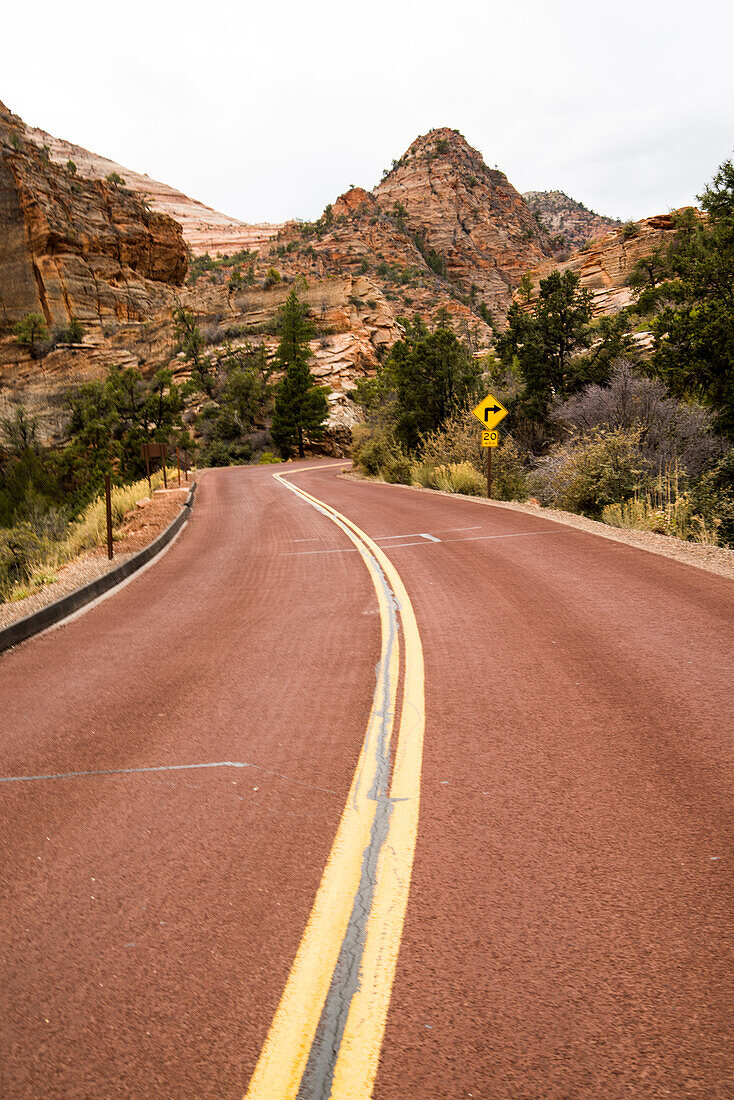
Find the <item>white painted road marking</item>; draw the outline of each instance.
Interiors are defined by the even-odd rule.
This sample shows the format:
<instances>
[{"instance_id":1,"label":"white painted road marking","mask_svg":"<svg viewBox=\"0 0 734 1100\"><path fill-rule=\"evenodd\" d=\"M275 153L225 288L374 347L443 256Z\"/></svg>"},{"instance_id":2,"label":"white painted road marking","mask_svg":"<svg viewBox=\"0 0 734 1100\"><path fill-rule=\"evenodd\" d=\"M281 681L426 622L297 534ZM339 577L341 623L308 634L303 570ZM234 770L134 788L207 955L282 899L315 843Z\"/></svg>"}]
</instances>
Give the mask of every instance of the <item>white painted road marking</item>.
<instances>
[{"instance_id":1,"label":"white painted road marking","mask_svg":"<svg viewBox=\"0 0 734 1100\"><path fill-rule=\"evenodd\" d=\"M519 532L506 534L486 535L455 539L438 539L424 533L419 535L421 541L392 544L389 549L401 549L413 546L424 546L433 545L450 546L456 543L467 541L481 541L547 535L578 533L580 529L569 527L565 529L550 529L532 532ZM354 548L345 547L336 549L288 552L281 556L300 556L322 554L334 554L356 552Z\"/></svg>"}]
</instances>

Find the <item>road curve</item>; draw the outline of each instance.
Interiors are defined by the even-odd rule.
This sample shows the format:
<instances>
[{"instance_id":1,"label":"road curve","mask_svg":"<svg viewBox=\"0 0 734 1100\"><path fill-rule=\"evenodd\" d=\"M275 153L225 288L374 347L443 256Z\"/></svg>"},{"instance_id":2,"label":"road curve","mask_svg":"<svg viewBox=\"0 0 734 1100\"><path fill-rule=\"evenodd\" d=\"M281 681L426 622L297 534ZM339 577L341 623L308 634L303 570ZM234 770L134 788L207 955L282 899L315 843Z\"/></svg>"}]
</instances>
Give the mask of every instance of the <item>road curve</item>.
<instances>
[{"instance_id":1,"label":"road curve","mask_svg":"<svg viewBox=\"0 0 734 1100\"><path fill-rule=\"evenodd\" d=\"M278 468L291 482L353 521L392 562L411 602L424 650L426 721L418 837L408 906L374 1092L375 1097L727 1097L734 1094L732 1050L732 841L734 589L730 581L547 520L473 502L339 479L335 469L315 463ZM378 600L360 552L331 520L258 467L206 472L191 523L158 564L87 614L0 657L0 829L2 933L0 940L0 1092L4 1096L240 1097L246 1091L287 984L347 799L372 709L382 627Z\"/></svg>"}]
</instances>

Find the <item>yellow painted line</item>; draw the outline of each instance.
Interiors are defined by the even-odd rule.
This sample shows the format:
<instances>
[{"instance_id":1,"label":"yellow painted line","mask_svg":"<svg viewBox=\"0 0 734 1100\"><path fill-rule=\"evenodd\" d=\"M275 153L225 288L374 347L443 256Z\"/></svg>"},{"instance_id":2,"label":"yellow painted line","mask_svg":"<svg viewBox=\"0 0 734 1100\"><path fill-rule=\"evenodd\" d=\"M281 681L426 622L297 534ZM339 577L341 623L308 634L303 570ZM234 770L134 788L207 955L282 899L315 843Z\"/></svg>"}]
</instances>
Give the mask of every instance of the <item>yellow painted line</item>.
<instances>
[{"instance_id":1,"label":"yellow painted line","mask_svg":"<svg viewBox=\"0 0 734 1100\"><path fill-rule=\"evenodd\" d=\"M398 572L382 550L345 516L297 486L283 480L284 474L272 475L331 518L355 544L367 566L377 595L382 627L381 662L385 662L389 638L389 610L376 561L387 578L398 605L404 634L405 673L403 699L391 789L392 807L388 835L382 847L366 936L358 989L352 1001L334 1072L331 1096L351 1100L371 1096L378 1064L406 909L418 824L420 774L425 717L423 651L412 606ZM308 1059L359 886L364 852L368 845L378 803L366 797L376 776L377 754L373 749L380 729L379 713L387 703L391 723L395 708L399 670L396 644L389 662L387 694L378 686L353 782L317 896L282 997L247 1092L245 1100L295 1100Z\"/></svg>"}]
</instances>

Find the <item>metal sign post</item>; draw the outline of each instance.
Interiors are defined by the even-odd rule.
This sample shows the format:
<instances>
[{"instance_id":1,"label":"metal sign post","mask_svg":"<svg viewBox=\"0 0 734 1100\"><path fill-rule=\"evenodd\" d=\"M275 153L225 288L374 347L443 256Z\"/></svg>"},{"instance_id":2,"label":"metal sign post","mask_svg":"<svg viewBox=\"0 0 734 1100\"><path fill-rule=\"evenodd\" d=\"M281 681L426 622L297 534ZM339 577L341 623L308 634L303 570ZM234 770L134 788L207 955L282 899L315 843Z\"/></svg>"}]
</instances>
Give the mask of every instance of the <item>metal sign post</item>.
<instances>
[{"instance_id":1,"label":"metal sign post","mask_svg":"<svg viewBox=\"0 0 734 1100\"><path fill-rule=\"evenodd\" d=\"M151 476L150 465L150 456L147 444L141 444L141 453L144 454L146 461L147 478L149 487L149 496L152 496Z\"/></svg>"},{"instance_id":2,"label":"metal sign post","mask_svg":"<svg viewBox=\"0 0 734 1100\"><path fill-rule=\"evenodd\" d=\"M483 431L481 444L483 448L487 448L487 496L491 499L492 467L492 448L499 446L499 433L495 430L490 431Z\"/></svg>"}]
</instances>

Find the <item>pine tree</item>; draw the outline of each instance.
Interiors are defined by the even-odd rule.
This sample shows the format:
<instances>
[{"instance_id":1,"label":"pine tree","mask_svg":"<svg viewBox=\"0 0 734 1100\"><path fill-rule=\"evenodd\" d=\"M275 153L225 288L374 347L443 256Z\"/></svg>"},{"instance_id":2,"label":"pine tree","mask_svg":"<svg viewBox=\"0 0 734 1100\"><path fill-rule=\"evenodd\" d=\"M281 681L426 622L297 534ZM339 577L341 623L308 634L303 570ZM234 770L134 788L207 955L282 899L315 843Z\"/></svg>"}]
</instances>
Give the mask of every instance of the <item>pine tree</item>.
<instances>
[{"instance_id":1,"label":"pine tree","mask_svg":"<svg viewBox=\"0 0 734 1100\"><path fill-rule=\"evenodd\" d=\"M723 163L711 183L699 198L708 218L704 220L689 211L677 217L677 237L666 258L674 278L660 289L664 307L654 318L651 326L656 338L652 367L676 396L691 397L709 403L715 415L715 428L730 439L734 439L734 163L730 160Z\"/></svg>"},{"instance_id":2,"label":"pine tree","mask_svg":"<svg viewBox=\"0 0 734 1100\"><path fill-rule=\"evenodd\" d=\"M327 389L317 385L309 367L310 351L309 342L310 328L306 319L306 309L299 300L296 292L292 291L281 311L280 320L281 339L276 354L276 363L286 373L277 389L271 432L275 442L287 456L297 443L299 457L304 457L304 438L317 439L322 437L328 412Z\"/></svg>"}]
</instances>

